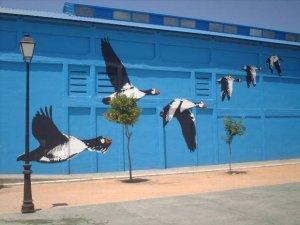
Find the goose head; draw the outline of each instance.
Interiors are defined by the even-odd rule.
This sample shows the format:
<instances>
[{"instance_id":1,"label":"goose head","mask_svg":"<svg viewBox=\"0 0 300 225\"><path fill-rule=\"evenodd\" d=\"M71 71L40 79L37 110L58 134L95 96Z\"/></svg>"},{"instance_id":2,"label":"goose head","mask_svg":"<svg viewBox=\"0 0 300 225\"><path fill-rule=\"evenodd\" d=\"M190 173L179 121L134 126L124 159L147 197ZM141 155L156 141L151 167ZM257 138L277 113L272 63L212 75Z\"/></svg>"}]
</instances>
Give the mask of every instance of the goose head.
<instances>
[{"instance_id":1,"label":"goose head","mask_svg":"<svg viewBox=\"0 0 300 225\"><path fill-rule=\"evenodd\" d=\"M90 149L95 151L99 151L104 154L105 153L106 153L108 149L112 142L111 139L101 136L99 136L86 142L85 143Z\"/></svg>"},{"instance_id":2,"label":"goose head","mask_svg":"<svg viewBox=\"0 0 300 225\"><path fill-rule=\"evenodd\" d=\"M102 100L103 104L108 105L110 105L112 101L112 98L110 97L104 97Z\"/></svg>"},{"instance_id":3,"label":"goose head","mask_svg":"<svg viewBox=\"0 0 300 225\"><path fill-rule=\"evenodd\" d=\"M207 106L203 101L199 101L201 102L195 103L195 107L200 108L207 108Z\"/></svg>"},{"instance_id":4,"label":"goose head","mask_svg":"<svg viewBox=\"0 0 300 225\"><path fill-rule=\"evenodd\" d=\"M156 89L152 88L153 89L143 90L143 92L147 95L159 95L160 93L160 91Z\"/></svg>"}]
</instances>

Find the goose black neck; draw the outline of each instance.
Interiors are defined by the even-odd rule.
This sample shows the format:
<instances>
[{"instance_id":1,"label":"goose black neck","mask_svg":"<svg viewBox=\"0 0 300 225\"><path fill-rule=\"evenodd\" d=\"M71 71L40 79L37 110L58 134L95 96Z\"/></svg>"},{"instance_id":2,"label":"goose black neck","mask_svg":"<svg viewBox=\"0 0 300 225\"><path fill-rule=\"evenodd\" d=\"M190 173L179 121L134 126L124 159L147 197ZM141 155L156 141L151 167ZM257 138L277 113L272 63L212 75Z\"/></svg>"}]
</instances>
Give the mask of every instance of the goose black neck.
<instances>
[{"instance_id":1,"label":"goose black neck","mask_svg":"<svg viewBox=\"0 0 300 225\"><path fill-rule=\"evenodd\" d=\"M99 142L98 138L92 138L94 139L90 139L82 140L82 142L84 142L87 146L89 148L93 149L97 149L101 146L99 146Z\"/></svg>"},{"instance_id":2,"label":"goose black neck","mask_svg":"<svg viewBox=\"0 0 300 225\"><path fill-rule=\"evenodd\" d=\"M140 90L143 92L147 95L153 95L152 91L154 91L152 89L149 89L145 90Z\"/></svg>"}]
</instances>

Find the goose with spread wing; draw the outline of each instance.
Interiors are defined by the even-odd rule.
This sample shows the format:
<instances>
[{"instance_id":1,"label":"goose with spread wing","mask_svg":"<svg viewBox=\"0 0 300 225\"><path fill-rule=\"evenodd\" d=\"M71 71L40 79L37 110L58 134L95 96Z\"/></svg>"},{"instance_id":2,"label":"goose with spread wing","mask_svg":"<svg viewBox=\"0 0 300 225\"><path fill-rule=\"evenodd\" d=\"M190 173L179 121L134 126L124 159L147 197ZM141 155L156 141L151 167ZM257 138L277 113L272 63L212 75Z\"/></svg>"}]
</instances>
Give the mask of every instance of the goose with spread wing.
<instances>
[{"instance_id":1,"label":"goose with spread wing","mask_svg":"<svg viewBox=\"0 0 300 225\"><path fill-rule=\"evenodd\" d=\"M107 152L108 149L111 143L110 139L101 136L91 139L81 140L73 136L68 135L61 133L57 127L54 123L52 119L52 106L50 106L49 109L46 107L37 112L32 121L32 130L33 136L37 139L39 143L39 147L29 153L28 158L29 161L34 161L46 163L55 163L64 161L68 160L77 155L86 149L92 151L99 151L103 153ZM27 156L23 154L17 158L17 161L25 161Z\"/></svg>"},{"instance_id":2,"label":"goose with spread wing","mask_svg":"<svg viewBox=\"0 0 300 225\"><path fill-rule=\"evenodd\" d=\"M269 68L272 74L273 74L273 68L274 66L279 76L281 76L282 71L280 63L280 61L283 61L282 58L281 58L276 55L273 55L269 57L266 61L266 62L269 66Z\"/></svg>"},{"instance_id":3,"label":"goose with spread wing","mask_svg":"<svg viewBox=\"0 0 300 225\"><path fill-rule=\"evenodd\" d=\"M242 82L242 80L238 78L234 78L230 75L229 75L221 77L217 80L217 84L221 84L221 98L223 102L226 96L229 101L231 97L232 97L233 89L233 82Z\"/></svg>"},{"instance_id":4,"label":"goose with spread wing","mask_svg":"<svg viewBox=\"0 0 300 225\"><path fill-rule=\"evenodd\" d=\"M185 99L175 99L172 101L162 109L164 110L160 112L160 115L163 119L163 124L164 128L166 126L168 122L170 122L173 117L176 117L180 124L181 125L182 133L184 137L186 143L191 152L195 151L196 147L196 137L195 118L193 114L190 109L195 108L207 108L207 105L202 101L195 103Z\"/></svg>"},{"instance_id":5,"label":"goose with spread wing","mask_svg":"<svg viewBox=\"0 0 300 225\"><path fill-rule=\"evenodd\" d=\"M262 68L260 67L256 67L252 65L247 65L243 67L242 70L246 71L246 78L248 89L251 85L252 84L254 88L256 86L256 82L257 72L258 70L262 70Z\"/></svg>"},{"instance_id":6,"label":"goose with spread wing","mask_svg":"<svg viewBox=\"0 0 300 225\"><path fill-rule=\"evenodd\" d=\"M111 104L112 99L119 95L124 95L136 99L140 99L146 95L158 95L161 93L156 89L152 88L152 89L143 90L139 90L138 88L131 84L125 67L114 51L108 39L103 37L101 40L101 45L102 55L104 59L106 67L106 71L111 83L115 89L114 93L102 99L102 102L107 105Z\"/></svg>"}]
</instances>

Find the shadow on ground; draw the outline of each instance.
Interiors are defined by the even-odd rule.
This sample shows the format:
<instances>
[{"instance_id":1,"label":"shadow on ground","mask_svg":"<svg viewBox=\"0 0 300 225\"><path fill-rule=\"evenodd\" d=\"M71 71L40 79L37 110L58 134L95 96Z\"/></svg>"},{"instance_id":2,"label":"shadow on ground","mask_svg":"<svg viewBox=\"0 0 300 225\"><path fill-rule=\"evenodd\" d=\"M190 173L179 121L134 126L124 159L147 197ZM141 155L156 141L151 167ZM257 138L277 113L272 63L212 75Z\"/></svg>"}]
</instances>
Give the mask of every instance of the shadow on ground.
<instances>
[{"instance_id":1,"label":"shadow on ground","mask_svg":"<svg viewBox=\"0 0 300 225\"><path fill-rule=\"evenodd\" d=\"M128 179L120 180L120 182L125 183L139 183L151 181L149 179L139 178L133 178L132 180Z\"/></svg>"},{"instance_id":2,"label":"shadow on ground","mask_svg":"<svg viewBox=\"0 0 300 225\"><path fill-rule=\"evenodd\" d=\"M226 172L227 174L232 175L245 174L247 174L247 171L243 171L234 170Z\"/></svg>"}]
</instances>

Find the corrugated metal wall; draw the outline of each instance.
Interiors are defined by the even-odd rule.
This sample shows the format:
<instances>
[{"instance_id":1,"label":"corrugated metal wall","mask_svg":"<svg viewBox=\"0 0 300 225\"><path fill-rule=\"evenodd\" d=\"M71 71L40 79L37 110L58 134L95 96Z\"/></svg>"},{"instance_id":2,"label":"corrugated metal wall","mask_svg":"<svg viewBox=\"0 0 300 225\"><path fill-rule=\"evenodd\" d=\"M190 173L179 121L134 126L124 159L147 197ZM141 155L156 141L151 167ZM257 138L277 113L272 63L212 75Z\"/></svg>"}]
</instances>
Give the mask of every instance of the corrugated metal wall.
<instances>
[{"instance_id":1,"label":"corrugated metal wall","mask_svg":"<svg viewBox=\"0 0 300 225\"><path fill-rule=\"evenodd\" d=\"M22 162L16 162L16 157L24 151L25 68L18 47L18 43L24 33L29 33L37 42L36 50L31 67L30 106L31 119L40 107L52 105L54 121L61 131L82 138L91 138L97 135L107 136L113 139L113 143L108 153L104 155L86 151L70 161L58 164L47 164L33 163L33 173L84 173L127 170L127 158L125 149L126 139L122 136L122 126L107 121L103 116L106 107L100 99L112 90L104 86L105 69L100 47L100 38L108 37L114 50L126 65L132 83L141 89L156 88L162 92L159 96L147 96L138 103L143 109L141 117L133 129L132 151L133 157L133 169L163 168L226 163L228 159L227 148L223 140L225 133L223 126L223 117L228 116L243 118L247 128L246 134L235 139L233 145L233 162L239 162L291 158L300 157L300 58L299 47L295 47L181 33L152 30L146 30L104 25L40 19L3 16L0 22L0 137L0 173L21 173ZM202 100L208 104L209 108L205 110L193 110L196 117L198 149L193 153L189 152L182 136L179 123L174 119L164 130L159 114L160 110L173 99L179 97L195 101ZM220 87L215 83L218 78L229 73L244 80L241 84L235 82L232 100L222 102L220 98ZM247 64L261 65L263 69L259 74L257 87L246 88L245 73L240 69ZM265 62L271 54L276 54L283 58L283 77L271 75ZM38 142L31 136L31 149L37 148Z\"/></svg>"}]
</instances>

